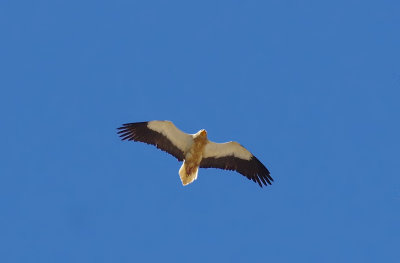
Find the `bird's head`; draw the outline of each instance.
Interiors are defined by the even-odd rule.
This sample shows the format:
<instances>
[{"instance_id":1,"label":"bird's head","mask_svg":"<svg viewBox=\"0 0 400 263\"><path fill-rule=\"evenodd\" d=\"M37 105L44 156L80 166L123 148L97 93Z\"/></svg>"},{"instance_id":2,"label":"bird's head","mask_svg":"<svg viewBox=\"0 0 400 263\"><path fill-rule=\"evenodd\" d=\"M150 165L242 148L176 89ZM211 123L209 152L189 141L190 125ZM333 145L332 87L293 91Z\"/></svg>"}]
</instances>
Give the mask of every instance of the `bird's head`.
<instances>
[{"instance_id":1,"label":"bird's head","mask_svg":"<svg viewBox=\"0 0 400 263\"><path fill-rule=\"evenodd\" d=\"M204 137L208 136L207 135L207 131L205 129L201 129L203 130L200 130L200 135Z\"/></svg>"}]
</instances>

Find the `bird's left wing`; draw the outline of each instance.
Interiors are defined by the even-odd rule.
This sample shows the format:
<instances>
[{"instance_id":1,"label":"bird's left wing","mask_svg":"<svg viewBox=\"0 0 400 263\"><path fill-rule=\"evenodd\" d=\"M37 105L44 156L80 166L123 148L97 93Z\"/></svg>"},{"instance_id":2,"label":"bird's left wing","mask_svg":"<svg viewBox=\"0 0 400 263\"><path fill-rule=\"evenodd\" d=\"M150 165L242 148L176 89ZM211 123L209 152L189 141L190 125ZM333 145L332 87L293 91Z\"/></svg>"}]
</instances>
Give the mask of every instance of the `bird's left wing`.
<instances>
[{"instance_id":1,"label":"bird's left wing","mask_svg":"<svg viewBox=\"0 0 400 263\"><path fill-rule=\"evenodd\" d=\"M179 161L183 161L185 152L192 143L193 139L191 135L185 133L180 130L170 121L150 121L146 122L128 123L119 128L119 132L118 133L123 140L132 140L154 145L158 148L176 157Z\"/></svg>"},{"instance_id":2,"label":"bird's left wing","mask_svg":"<svg viewBox=\"0 0 400 263\"><path fill-rule=\"evenodd\" d=\"M218 168L228 170L234 170L247 177L247 178L256 182L262 187L264 185L270 184L273 180L268 169L252 154L245 148L236 142L216 143L209 141L205 147L203 154L203 158L200 164L200 168Z\"/></svg>"}]
</instances>

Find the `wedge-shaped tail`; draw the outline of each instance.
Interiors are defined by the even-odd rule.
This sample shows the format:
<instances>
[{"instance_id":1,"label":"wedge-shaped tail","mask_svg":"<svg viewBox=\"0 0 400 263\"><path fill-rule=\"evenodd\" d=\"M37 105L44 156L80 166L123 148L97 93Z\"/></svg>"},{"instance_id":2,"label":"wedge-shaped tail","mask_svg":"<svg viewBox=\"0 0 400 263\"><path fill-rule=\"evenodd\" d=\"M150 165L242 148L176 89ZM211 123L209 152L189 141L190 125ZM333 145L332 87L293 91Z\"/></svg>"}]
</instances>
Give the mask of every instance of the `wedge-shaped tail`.
<instances>
[{"instance_id":1,"label":"wedge-shaped tail","mask_svg":"<svg viewBox=\"0 0 400 263\"><path fill-rule=\"evenodd\" d=\"M179 171L179 175L183 185L187 185L191 183L195 180L197 179L198 171L199 166L190 167L187 165L185 161L184 161Z\"/></svg>"}]
</instances>

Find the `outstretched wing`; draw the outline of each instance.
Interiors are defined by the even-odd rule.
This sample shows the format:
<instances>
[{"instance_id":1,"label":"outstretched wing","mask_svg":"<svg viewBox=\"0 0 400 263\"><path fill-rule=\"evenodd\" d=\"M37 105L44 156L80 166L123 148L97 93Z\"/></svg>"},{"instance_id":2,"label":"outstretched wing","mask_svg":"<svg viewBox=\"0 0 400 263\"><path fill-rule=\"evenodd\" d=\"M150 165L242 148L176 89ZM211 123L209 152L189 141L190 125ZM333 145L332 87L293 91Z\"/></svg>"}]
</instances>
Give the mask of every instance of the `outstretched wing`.
<instances>
[{"instance_id":1,"label":"outstretched wing","mask_svg":"<svg viewBox=\"0 0 400 263\"><path fill-rule=\"evenodd\" d=\"M216 143L209 141L205 147L202 160L200 164L200 168L217 168L236 171L257 183L262 187L264 185L270 184L273 180L268 169L252 154L245 148L236 142Z\"/></svg>"},{"instance_id":2,"label":"outstretched wing","mask_svg":"<svg viewBox=\"0 0 400 263\"><path fill-rule=\"evenodd\" d=\"M123 125L122 127L118 128L119 132L118 133L122 140L137 141L146 143L154 145L158 148L176 157L179 161L183 161L184 157L184 153L192 143L193 140L191 135L185 133L180 130L170 121L151 121L147 122L128 123Z\"/></svg>"}]
</instances>

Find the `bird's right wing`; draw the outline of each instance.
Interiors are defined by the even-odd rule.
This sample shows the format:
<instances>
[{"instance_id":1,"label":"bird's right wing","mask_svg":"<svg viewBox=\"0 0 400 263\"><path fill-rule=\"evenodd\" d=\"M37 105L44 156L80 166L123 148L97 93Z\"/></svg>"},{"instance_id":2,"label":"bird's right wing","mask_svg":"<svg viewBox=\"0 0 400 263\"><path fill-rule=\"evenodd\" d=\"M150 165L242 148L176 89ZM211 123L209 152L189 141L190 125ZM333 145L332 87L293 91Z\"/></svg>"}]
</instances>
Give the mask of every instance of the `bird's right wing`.
<instances>
[{"instance_id":1,"label":"bird's right wing","mask_svg":"<svg viewBox=\"0 0 400 263\"><path fill-rule=\"evenodd\" d=\"M154 145L158 148L176 157L179 161L183 161L185 152L190 146L193 143L193 139L191 135L183 132L176 127L171 121L151 121L147 122L127 123L120 127L118 133L123 140L130 140L142 142Z\"/></svg>"}]
</instances>

